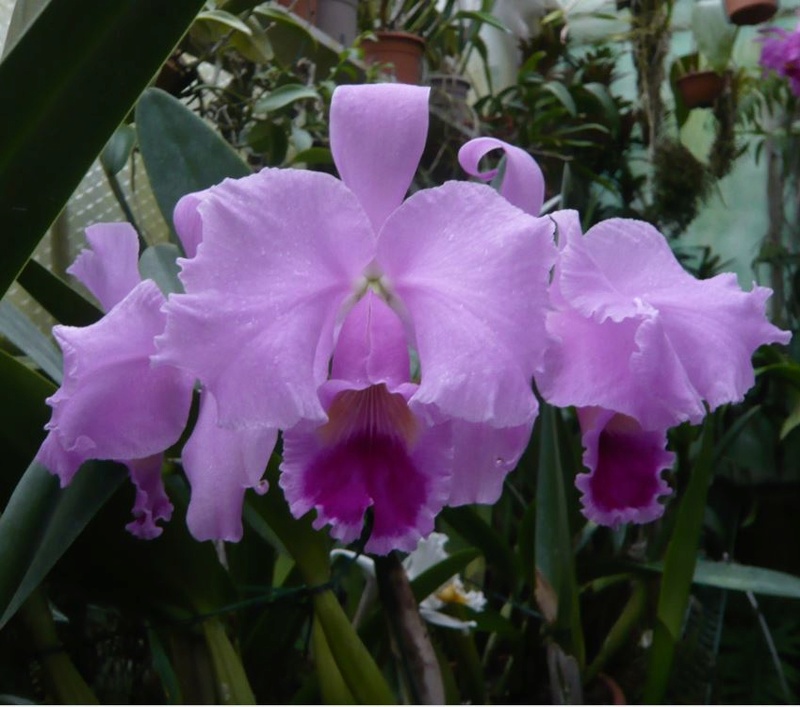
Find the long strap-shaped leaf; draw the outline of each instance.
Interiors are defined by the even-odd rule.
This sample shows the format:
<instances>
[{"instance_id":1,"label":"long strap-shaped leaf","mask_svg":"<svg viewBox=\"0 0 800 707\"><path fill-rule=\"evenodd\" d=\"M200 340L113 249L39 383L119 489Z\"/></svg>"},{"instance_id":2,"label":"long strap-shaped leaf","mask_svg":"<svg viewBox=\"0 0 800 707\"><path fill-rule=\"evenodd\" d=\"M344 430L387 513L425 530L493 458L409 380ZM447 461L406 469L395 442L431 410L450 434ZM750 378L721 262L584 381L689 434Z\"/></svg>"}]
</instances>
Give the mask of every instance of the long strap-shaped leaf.
<instances>
[{"instance_id":1,"label":"long strap-shaped leaf","mask_svg":"<svg viewBox=\"0 0 800 707\"><path fill-rule=\"evenodd\" d=\"M0 296L6 291L105 143L178 41L202 5L202 0L85 0L78 5L70 0L51 0L0 66L0 190L0 216L3 226L0 236Z\"/></svg>"}]
</instances>

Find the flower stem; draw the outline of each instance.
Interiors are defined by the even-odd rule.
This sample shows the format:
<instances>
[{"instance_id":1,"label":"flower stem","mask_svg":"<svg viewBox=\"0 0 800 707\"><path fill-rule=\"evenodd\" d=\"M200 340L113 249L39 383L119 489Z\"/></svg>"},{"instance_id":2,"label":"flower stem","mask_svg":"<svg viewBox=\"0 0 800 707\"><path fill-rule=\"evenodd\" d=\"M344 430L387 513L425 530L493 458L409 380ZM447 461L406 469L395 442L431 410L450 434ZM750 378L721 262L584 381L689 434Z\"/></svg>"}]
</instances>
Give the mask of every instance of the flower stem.
<instances>
[{"instance_id":1,"label":"flower stem","mask_svg":"<svg viewBox=\"0 0 800 707\"><path fill-rule=\"evenodd\" d=\"M396 554L393 552L386 556L376 558L376 571L380 596L400 653L407 677L413 702L424 704L443 704L445 699L444 687L438 662L424 622L422 618L405 570Z\"/></svg>"},{"instance_id":2,"label":"flower stem","mask_svg":"<svg viewBox=\"0 0 800 707\"><path fill-rule=\"evenodd\" d=\"M52 614L43 590L40 587L33 591L20 610L20 617L28 631L34 646L42 662L47 690L55 701L64 704L99 704L97 698L79 673L59 640Z\"/></svg>"}]
</instances>

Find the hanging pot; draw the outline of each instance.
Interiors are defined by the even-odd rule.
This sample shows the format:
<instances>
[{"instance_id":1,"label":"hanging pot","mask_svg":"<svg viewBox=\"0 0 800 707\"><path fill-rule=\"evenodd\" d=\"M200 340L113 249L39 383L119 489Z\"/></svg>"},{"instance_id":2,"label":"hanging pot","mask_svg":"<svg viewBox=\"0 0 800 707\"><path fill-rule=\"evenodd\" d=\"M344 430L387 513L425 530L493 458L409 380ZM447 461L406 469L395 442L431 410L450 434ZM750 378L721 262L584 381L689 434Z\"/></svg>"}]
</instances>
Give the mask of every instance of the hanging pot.
<instances>
[{"instance_id":1,"label":"hanging pot","mask_svg":"<svg viewBox=\"0 0 800 707\"><path fill-rule=\"evenodd\" d=\"M361 45L364 51L365 61L369 64L379 64L387 66L387 72L400 83L417 84L421 83L424 50L425 46L424 40L417 35L398 31L375 31L377 41L365 40Z\"/></svg>"},{"instance_id":2,"label":"hanging pot","mask_svg":"<svg viewBox=\"0 0 800 707\"><path fill-rule=\"evenodd\" d=\"M687 74L677 79L676 84L682 99L687 108L712 107L715 101L722 93L724 86L724 77L713 71L700 71Z\"/></svg>"},{"instance_id":3,"label":"hanging pot","mask_svg":"<svg viewBox=\"0 0 800 707\"><path fill-rule=\"evenodd\" d=\"M732 23L738 25L756 25L767 21L775 15L778 7L777 0L725 0L725 7L727 15Z\"/></svg>"}]
</instances>

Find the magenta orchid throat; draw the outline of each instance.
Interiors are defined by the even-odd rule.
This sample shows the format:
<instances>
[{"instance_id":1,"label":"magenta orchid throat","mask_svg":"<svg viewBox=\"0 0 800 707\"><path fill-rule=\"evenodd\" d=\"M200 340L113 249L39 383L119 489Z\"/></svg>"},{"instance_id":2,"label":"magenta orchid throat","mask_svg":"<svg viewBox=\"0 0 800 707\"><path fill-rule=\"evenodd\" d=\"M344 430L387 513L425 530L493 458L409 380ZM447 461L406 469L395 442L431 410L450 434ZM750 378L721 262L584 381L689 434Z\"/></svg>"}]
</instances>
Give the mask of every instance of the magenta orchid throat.
<instances>
[{"instance_id":1,"label":"magenta orchid throat","mask_svg":"<svg viewBox=\"0 0 800 707\"><path fill-rule=\"evenodd\" d=\"M88 233L91 248L72 267L107 310L102 320L86 328L57 327L56 336L65 354L65 383L49 401L54 411L38 459L66 484L85 459L124 461L139 489L131 532L153 538L172 511L160 480L161 455L183 432L194 386L200 389L200 415L180 458L193 491L186 521L197 539L238 540L242 533L242 505L246 489L267 490L262 474L280 432L284 436L280 484L296 517L314 510L315 523L346 544L360 538L368 508L374 521L366 547L369 552L409 551L433 531L436 515L446 505L495 502L527 445L538 409L531 385L534 378L548 402L578 408L589 472L577 478L588 517L601 523L646 522L660 515L668 488L660 474L673 460L665 449L667 428L685 420L698 422L708 407L740 399L754 382L750 356L760 343L787 342L789 335L768 324L764 315L765 287L742 293L730 275L699 282L682 270L660 234L644 223L620 220L600 224L582 237L574 212L538 217L544 196L544 176L524 151L488 137L465 144L459 157L466 172L487 182L496 174L477 170L485 153L500 148L506 155L501 193L485 184L456 180L406 196L424 149L428 124L428 90L420 87L386 84L337 88L330 118L331 148L341 179L306 170L268 169L182 198L174 220L188 257L179 261L184 292L164 298L151 281L138 282L135 232L125 224L95 226Z\"/></svg>"}]
</instances>

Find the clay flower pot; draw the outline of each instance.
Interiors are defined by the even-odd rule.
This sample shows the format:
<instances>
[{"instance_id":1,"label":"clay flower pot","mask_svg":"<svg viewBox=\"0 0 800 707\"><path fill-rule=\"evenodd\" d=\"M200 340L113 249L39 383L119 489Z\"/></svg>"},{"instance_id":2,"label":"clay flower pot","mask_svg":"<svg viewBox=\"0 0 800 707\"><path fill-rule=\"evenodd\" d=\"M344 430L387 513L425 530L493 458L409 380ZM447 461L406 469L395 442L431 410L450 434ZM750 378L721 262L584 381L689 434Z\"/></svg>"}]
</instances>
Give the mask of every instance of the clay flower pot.
<instances>
[{"instance_id":1,"label":"clay flower pot","mask_svg":"<svg viewBox=\"0 0 800 707\"><path fill-rule=\"evenodd\" d=\"M397 82L411 84L420 84L422 76L422 63L425 45L424 40L417 35L398 31L375 31L377 41L366 40L361 45L364 51L365 61L369 64L380 64L389 66L388 71L396 78Z\"/></svg>"},{"instance_id":2,"label":"clay flower pot","mask_svg":"<svg viewBox=\"0 0 800 707\"><path fill-rule=\"evenodd\" d=\"M689 73L677 79L676 84L684 103L688 108L705 107L711 107L722 92L724 87L724 77L713 71L700 71Z\"/></svg>"},{"instance_id":3,"label":"clay flower pot","mask_svg":"<svg viewBox=\"0 0 800 707\"><path fill-rule=\"evenodd\" d=\"M279 0L279 3L288 9L298 17L312 24L316 24L317 14L317 0Z\"/></svg>"},{"instance_id":4,"label":"clay flower pot","mask_svg":"<svg viewBox=\"0 0 800 707\"><path fill-rule=\"evenodd\" d=\"M778 7L777 0L725 0L725 6L726 12L731 22L737 25L753 25L762 23L770 19L776 12Z\"/></svg>"}]
</instances>

